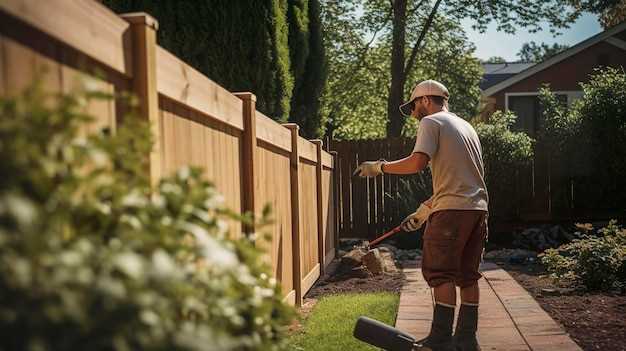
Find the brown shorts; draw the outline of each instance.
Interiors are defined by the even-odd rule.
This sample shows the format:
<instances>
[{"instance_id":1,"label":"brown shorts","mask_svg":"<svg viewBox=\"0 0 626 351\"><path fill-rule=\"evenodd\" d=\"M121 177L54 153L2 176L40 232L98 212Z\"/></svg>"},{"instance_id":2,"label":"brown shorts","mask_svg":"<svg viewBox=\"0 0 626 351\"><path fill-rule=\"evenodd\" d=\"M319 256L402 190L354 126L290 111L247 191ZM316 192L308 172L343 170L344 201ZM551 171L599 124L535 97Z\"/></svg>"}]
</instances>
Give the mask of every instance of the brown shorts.
<instances>
[{"instance_id":1,"label":"brown shorts","mask_svg":"<svg viewBox=\"0 0 626 351\"><path fill-rule=\"evenodd\" d=\"M423 238L422 273L429 286L435 287L448 282L452 282L461 287L471 286L482 277L478 270L482 256L487 235L487 212L474 210L441 210L431 214L427 222Z\"/></svg>"}]
</instances>

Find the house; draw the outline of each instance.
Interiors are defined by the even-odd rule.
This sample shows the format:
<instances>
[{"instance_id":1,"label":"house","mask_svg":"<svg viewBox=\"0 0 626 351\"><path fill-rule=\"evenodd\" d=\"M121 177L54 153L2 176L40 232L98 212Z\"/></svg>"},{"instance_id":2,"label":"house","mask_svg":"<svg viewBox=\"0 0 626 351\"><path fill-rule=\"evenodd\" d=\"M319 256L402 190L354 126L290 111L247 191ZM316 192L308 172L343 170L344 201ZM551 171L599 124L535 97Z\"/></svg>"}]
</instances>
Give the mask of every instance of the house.
<instances>
[{"instance_id":1,"label":"house","mask_svg":"<svg viewBox=\"0 0 626 351\"><path fill-rule=\"evenodd\" d=\"M482 66L485 72L483 78L479 84L481 91L483 91L517 74L534 65L536 63L530 62L505 62L501 63L484 63Z\"/></svg>"},{"instance_id":2,"label":"house","mask_svg":"<svg viewBox=\"0 0 626 351\"><path fill-rule=\"evenodd\" d=\"M518 116L512 129L525 132L536 139L543 117L542 108L538 98L539 91L545 84L549 84L550 88L563 103L569 105L583 95L579 82L586 82L597 67L608 66L626 68L626 21L583 41L542 62L526 66L511 63L484 67L486 72L483 80L482 97L484 106L481 117L486 120L495 110L512 111ZM589 180L593 175L588 157L581 159L575 168L557 164L551 164L546 146L537 142L531 165L517 170L514 190L501 204L510 204L519 218L525 221L546 221L573 218L574 214L590 217L595 209L586 207L584 200L587 196ZM580 154L588 154L587 150L582 148Z\"/></svg>"},{"instance_id":3,"label":"house","mask_svg":"<svg viewBox=\"0 0 626 351\"><path fill-rule=\"evenodd\" d=\"M540 122L541 110L537 96L540 88L545 84L549 84L552 91L565 103L570 104L576 99L581 97L582 93L579 83L587 81L589 76L595 68L603 66L621 67L626 68L626 21L577 44L542 62L535 64L501 64L487 65L483 81L482 98L485 105L482 117L486 117L496 110L510 110L516 113L518 119L514 127L535 136Z\"/></svg>"}]
</instances>

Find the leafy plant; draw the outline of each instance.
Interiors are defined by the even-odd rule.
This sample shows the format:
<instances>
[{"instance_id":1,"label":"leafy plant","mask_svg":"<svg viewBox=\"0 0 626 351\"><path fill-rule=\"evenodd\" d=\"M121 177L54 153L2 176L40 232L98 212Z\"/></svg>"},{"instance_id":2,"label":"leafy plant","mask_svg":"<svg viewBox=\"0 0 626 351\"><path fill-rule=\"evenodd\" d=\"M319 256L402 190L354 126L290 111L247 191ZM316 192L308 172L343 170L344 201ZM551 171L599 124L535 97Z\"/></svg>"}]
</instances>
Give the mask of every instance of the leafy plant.
<instances>
[{"instance_id":1,"label":"leafy plant","mask_svg":"<svg viewBox=\"0 0 626 351\"><path fill-rule=\"evenodd\" d=\"M626 166L623 161L626 157L626 74L623 69L603 68L595 71L590 77L589 81L581 84L583 96L568 108L563 107L552 93L547 89L541 90L541 101L544 108L544 120L540 136L541 141L549 146L551 160L562 163L561 168L569 169L569 175L577 177L577 207L587 207L597 209L611 209L620 208L626 199L626 195L622 190L626 184L623 178L615 175L626 174Z\"/></svg>"},{"instance_id":2,"label":"leafy plant","mask_svg":"<svg viewBox=\"0 0 626 351\"><path fill-rule=\"evenodd\" d=\"M512 112L497 111L489 117L489 122L479 122L474 126L481 142L485 172L485 179L489 196L490 217L501 215L507 208L507 204L511 203L510 199L515 180L516 172L519 166L529 164L532 159L534 140L523 132L516 132L511 129L516 117Z\"/></svg>"},{"instance_id":3,"label":"leafy plant","mask_svg":"<svg viewBox=\"0 0 626 351\"><path fill-rule=\"evenodd\" d=\"M577 284L588 290L601 290L624 289L626 285L626 231L613 220L604 228L600 229L597 235L585 235L580 239L575 239L571 243L563 245L558 248L546 250L540 257L547 270L552 276L565 282Z\"/></svg>"},{"instance_id":4,"label":"leafy plant","mask_svg":"<svg viewBox=\"0 0 626 351\"><path fill-rule=\"evenodd\" d=\"M151 145L147 124L129 116L114 133L104 131L86 137L80 130L92 119L83 111L88 100L107 97L95 92L55 96L45 94L35 85L16 98L0 100L0 156L3 166L0 182L0 326L5 336L0 342L0 349L21 350L254 350L280 349L281 336L292 315L291 308L282 303L280 288L260 258L261 252L247 239L229 240L226 220L238 217L225 208L222 198L211 184L201 178L199 169L184 168L164 179L153 190L149 185L146 162Z\"/></svg>"}]
</instances>

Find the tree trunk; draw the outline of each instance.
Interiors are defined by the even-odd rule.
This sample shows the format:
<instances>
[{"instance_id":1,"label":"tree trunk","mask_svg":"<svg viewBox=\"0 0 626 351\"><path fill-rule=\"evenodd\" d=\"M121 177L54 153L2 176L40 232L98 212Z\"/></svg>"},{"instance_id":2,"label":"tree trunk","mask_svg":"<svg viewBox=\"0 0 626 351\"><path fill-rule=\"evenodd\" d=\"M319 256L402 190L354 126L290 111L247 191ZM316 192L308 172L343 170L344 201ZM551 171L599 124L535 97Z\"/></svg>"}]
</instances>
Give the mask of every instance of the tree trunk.
<instances>
[{"instance_id":1,"label":"tree trunk","mask_svg":"<svg viewBox=\"0 0 626 351\"><path fill-rule=\"evenodd\" d=\"M397 137L401 135L402 128L404 124L403 116L400 114L399 107L403 100L404 87L406 78L404 73L405 57L405 45L406 23L407 0L395 0L393 3L393 36L392 47L391 70L391 84L389 92L387 111L388 115L387 133L387 137Z\"/></svg>"}]
</instances>

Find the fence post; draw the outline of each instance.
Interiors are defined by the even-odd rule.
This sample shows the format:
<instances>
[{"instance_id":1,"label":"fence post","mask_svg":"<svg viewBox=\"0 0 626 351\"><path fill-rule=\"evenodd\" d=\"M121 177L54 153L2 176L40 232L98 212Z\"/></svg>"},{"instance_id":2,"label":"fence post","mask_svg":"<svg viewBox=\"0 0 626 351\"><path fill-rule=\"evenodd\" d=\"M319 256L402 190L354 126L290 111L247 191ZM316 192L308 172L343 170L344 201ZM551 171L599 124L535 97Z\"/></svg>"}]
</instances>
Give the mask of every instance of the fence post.
<instances>
[{"instance_id":1,"label":"fence post","mask_svg":"<svg viewBox=\"0 0 626 351\"><path fill-rule=\"evenodd\" d=\"M325 237L323 221L323 183L322 174L323 170L322 151L323 141L318 139L315 139L310 141L316 145L317 156L316 173L317 195L316 193L317 207L317 217L318 239L318 252L320 267L320 276L323 276L325 272L325 252L326 248L325 243Z\"/></svg>"},{"instance_id":2,"label":"fence post","mask_svg":"<svg viewBox=\"0 0 626 351\"><path fill-rule=\"evenodd\" d=\"M337 255L339 248L340 217L341 206L340 202L340 198L341 194L339 190L339 172L338 151L330 151L333 160L332 181L331 185L333 193L333 205L334 245L335 255Z\"/></svg>"},{"instance_id":3,"label":"fence post","mask_svg":"<svg viewBox=\"0 0 626 351\"><path fill-rule=\"evenodd\" d=\"M243 228L244 233L250 234L255 232L254 221L256 221L255 194L254 190L255 172L255 168L257 164L256 155L256 97L253 93L247 92L233 93L243 101L243 124L242 147L242 173L243 211L252 213L253 218L253 222L249 224L245 224Z\"/></svg>"},{"instance_id":4,"label":"fence post","mask_svg":"<svg viewBox=\"0 0 626 351\"><path fill-rule=\"evenodd\" d=\"M158 22L151 16L142 12L122 14L121 17L130 23L130 32L132 36L132 70L133 74L132 85L133 92L138 98L139 104L137 108L138 114L150 124L150 129L154 142L149 157L149 170L151 185L156 186L162 175L161 153L162 147L160 131L160 124L158 100L156 68L156 32L158 28Z\"/></svg>"},{"instance_id":5,"label":"fence post","mask_svg":"<svg viewBox=\"0 0 626 351\"><path fill-rule=\"evenodd\" d=\"M296 306L301 307L303 302L302 289L301 258L300 222L300 217L299 186L300 182L299 177L299 158L298 145L299 125L292 123L288 123L283 125L291 131L292 151L290 155L291 177L290 175L291 182L292 234L293 262L294 285L296 296Z\"/></svg>"}]
</instances>

